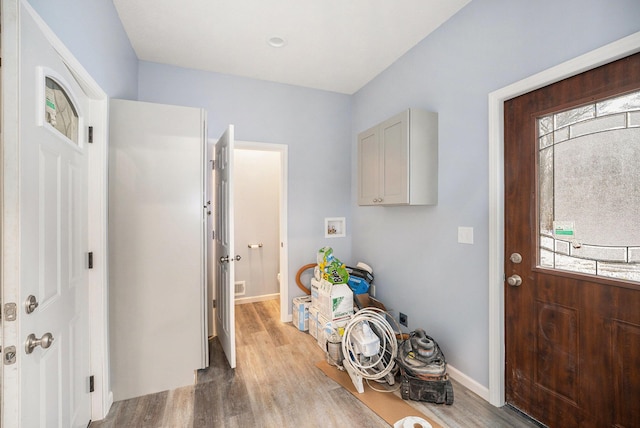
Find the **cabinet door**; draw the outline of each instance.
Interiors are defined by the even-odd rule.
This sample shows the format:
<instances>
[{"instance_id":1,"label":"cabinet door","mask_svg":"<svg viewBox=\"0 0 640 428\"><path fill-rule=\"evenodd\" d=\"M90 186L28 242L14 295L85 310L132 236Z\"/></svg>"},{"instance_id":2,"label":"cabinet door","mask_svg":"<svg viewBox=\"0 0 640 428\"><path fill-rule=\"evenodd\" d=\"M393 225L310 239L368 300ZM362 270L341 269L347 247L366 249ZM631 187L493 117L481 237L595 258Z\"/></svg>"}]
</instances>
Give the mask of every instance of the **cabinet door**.
<instances>
[{"instance_id":1,"label":"cabinet door","mask_svg":"<svg viewBox=\"0 0 640 428\"><path fill-rule=\"evenodd\" d=\"M384 122L379 126L380 144L380 150L381 154L380 165L381 174L380 191L381 204L385 205L400 204L409 204L409 183L408 178L409 174L408 151L408 132L409 120L408 111L405 111Z\"/></svg>"},{"instance_id":2,"label":"cabinet door","mask_svg":"<svg viewBox=\"0 0 640 428\"><path fill-rule=\"evenodd\" d=\"M373 205L378 204L380 183L380 151L379 140L377 131L379 127L375 127L359 134L358 141L358 205Z\"/></svg>"}]
</instances>

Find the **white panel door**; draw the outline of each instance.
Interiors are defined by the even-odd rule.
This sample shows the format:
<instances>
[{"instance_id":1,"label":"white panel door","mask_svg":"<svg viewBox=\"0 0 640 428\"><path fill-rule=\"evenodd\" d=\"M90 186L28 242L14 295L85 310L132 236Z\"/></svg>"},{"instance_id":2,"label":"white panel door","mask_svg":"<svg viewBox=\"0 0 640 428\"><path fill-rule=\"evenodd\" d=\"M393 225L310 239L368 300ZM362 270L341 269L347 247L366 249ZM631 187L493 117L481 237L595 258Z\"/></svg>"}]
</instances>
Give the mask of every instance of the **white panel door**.
<instances>
[{"instance_id":1,"label":"white panel door","mask_svg":"<svg viewBox=\"0 0 640 428\"><path fill-rule=\"evenodd\" d=\"M230 124L228 129L220 138L215 147L215 159L216 203L215 209L216 215L216 261L217 265L216 272L216 297L217 301L216 322L217 334L231 368L235 368L236 364L235 335L235 274L234 263L236 259L234 246L233 173L234 127Z\"/></svg>"},{"instance_id":2,"label":"white panel door","mask_svg":"<svg viewBox=\"0 0 640 428\"><path fill-rule=\"evenodd\" d=\"M110 317L111 363L113 395L116 401L193 384L195 370L208 366L205 264L204 138L205 112L196 108L112 99L110 107L109 197Z\"/></svg>"},{"instance_id":3,"label":"white panel door","mask_svg":"<svg viewBox=\"0 0 640 428\"><path fill-rule=\"evenodd\" d=\"M86 427L91 415L89 384L90 369L87 264L87 145L83 117L88 115L89 100L68 69L26 10L21 5L20 22L20 204L20 294L18 310L20 336L24 341L31 333L43 343L29 352L22 343L17 351L20 376L20 418L22 427ZM39 304L32 313L27 314L22 303L32 294Z\"/></svg>"}]
</instances>

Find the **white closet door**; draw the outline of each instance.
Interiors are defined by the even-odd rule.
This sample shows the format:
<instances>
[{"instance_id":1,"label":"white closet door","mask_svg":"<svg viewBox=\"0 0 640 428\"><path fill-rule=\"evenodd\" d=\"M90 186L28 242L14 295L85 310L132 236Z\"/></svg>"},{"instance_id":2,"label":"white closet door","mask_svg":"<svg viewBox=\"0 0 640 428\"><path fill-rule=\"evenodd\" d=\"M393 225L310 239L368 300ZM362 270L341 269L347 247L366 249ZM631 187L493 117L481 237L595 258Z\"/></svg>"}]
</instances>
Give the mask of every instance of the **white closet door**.
<instances>
[{"instance_id":1,"label":"white closet door","mask_svg":"<svg viewBox=\"0 0 640 428\"><path fill-rule=\"evenodd\" d=\"M120 400L193 384L195 370L208 366L205 270L205 219L203 179L205 114L201 109L119 100L112 100L110 112L109 204L110 286L110 333L114 400Z\"/></svg>"}]
</instances>

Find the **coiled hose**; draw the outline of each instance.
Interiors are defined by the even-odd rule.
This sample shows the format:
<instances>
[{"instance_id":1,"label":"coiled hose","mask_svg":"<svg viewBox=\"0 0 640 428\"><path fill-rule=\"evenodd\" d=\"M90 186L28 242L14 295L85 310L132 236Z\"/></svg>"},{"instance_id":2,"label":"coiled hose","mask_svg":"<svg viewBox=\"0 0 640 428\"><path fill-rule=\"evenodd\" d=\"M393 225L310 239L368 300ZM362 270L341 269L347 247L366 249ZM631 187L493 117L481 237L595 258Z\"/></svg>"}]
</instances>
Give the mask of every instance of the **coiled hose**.
<instances>
[{"instance_id":1,"label":"coiled hose","mask_svg":"<svg viewBox=\"0 0 640 428\"><path fill-rule=\"evenodd\" d=\"M304 271L315 268L317 264L315 263L311 263L303 266L299 269L296 275L296 283L300 289L304 291L307 295L311 295L311 291L309 288L305 287L301 280L301 276Z\"/></svg>"},{"instance_id":2,"label":"coiled hose","mask_svg":"<svg viewBox=\"0 0 640 428\"><path fill-rule=\"evenodd\" d=\"M381 379L388 375L395 367L395 360L398 350L398 344L395 333L393 329L386 319L386 312L380 309L372 307L362 309L355 314L345 328L342 343L342 348L344 357L343 364L347 364L364 379L371 380ZM380 347L378 354L365 363L358 361L351 339L351 335L355 327L363 322L367 322L371 328L378 336L380 340Z\"/></svg>"}]
</instances>

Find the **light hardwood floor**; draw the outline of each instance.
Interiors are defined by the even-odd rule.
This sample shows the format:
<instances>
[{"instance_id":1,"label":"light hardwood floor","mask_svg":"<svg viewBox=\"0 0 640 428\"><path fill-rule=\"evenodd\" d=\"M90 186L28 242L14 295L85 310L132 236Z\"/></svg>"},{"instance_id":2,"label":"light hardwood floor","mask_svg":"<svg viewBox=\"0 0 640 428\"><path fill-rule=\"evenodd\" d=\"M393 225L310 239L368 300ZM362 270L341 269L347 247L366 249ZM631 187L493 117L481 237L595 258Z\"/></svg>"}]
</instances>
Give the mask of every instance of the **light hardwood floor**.
<instances>
[{"instance_id":1,"label":"light hardwood floor","mask_svg":"<svg viewBox=\"0 0 640 428\"><path fill-rule=\"evenodd\" d=\"M90 428L155 427L179 428L186 427L327 427L388 427L389 425L361 402L315 367L315 363L326 357L311 336L279 321L279 306L276 300L236 306L237 346L237 369L230 370L217 338L210 342L211 362L209 369L198 371L196 385L114 403L108 415L104 420L91 423ZM453 427L537 427L509 407L495 408L459 384L453 381L455 401L451 406L409 401L415 407L444 426Z\"/></svg>"}]
</instances>

